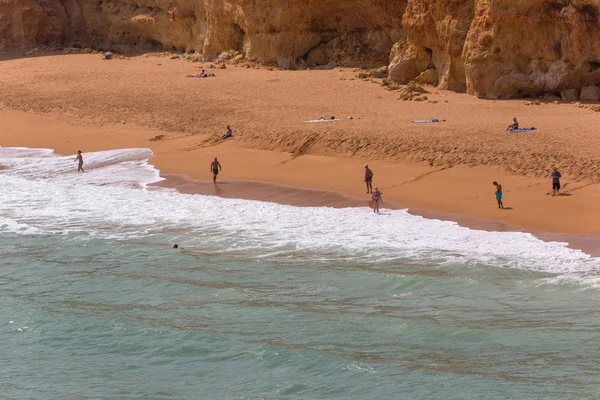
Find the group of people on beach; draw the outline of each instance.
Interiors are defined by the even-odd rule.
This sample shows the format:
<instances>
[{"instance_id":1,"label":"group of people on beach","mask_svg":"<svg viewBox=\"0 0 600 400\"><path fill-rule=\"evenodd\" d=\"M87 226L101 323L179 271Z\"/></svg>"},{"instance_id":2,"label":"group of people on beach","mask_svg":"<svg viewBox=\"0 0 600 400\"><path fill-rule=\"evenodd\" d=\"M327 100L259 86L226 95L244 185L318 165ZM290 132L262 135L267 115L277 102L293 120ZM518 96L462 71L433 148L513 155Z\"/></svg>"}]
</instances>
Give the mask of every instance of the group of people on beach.
<instances>
[{"instance_id":1,"label":"group of people on beach","mask_svg":"<svg viewBox=\"0 0 600 400\"><path fill-rule=\"evenodd\" d=\"M371 197L374 213L380 213L380 206L383 202L382 194L378 187L373 190L372 182L374 174L368 164L364 164L364 181L366 185L366 194L371 194ZM554 167L551 174L552 184L552 196L559 195L561 187L560 183L561 173ZM502 201L503 193L502 185L498 182L494 180L493 184L495 187L495 196L499 209L505 209ZM219 173L222 169L222 167L216 156L210 164L210 171L213 176L213 183L216 184L216 180ZM78 150L77 155L74 161L78 162L78 172L84 172L83 165L84 164L82 152ZM233 136L231 126L227 125L225 133L219 139L224 140ZM518 123L516 118L513 118L513 124L508 127L511 129L518 129Z\"/></svg>"},{"instance_id":2,"label":"group of people on beach","mask_svg":"<svg viewBox=\"0 0 600 400\"><path fill-rule=\"evenodd\" d=\"M373 213L379 213L380 205L383 202L382 197L382 193L380 192L378 187L376 187L374 192L372 186L373 176L373 172L369 167L367 163L364 167L365 168L364 181L366 185L367 194L372 194ZM561 174L555 166L551 174L552 184L552 196L559 195L561 187L560 182ZM502 199L503 197L503 190L502 186L499 182L495 181L492 183L495 187L495 196L499 209L505 209Z\"/></svg>"}]
</instances>

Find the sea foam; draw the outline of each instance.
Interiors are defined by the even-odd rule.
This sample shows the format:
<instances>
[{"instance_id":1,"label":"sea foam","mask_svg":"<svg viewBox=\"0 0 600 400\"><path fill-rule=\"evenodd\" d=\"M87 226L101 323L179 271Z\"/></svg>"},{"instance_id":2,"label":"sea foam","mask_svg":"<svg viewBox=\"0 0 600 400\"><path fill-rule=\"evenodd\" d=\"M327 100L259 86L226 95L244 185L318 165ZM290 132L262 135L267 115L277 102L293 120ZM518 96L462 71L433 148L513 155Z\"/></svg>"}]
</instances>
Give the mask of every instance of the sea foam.
<instances>
[{"instance_id":1,"label":"sea foam","mask_svg":"<svg viewBox=\"0 0 600 400\"><path fill-rule=\"evenodd\" d=\"M528 233L518 232L490 232L465 228L452 222L428 219L412 215L405 210L387 210L381 215L375 215L367 208L299 207L239 199L227 199L211 196L181 194L173 190L147 186L161 179L159 172L147 162L153 153L147 149L115 150L84 154L86 173L77 173L73 157L57 156L49 149L0 148L0 184L3 190L0 200L0 226L5 233L22 234L67 234L82 238L138 239L159 237L163 240L176 240L188 250L255 258L320 261L358 262L367 264L405 259L442 262L476 262L492 266L517 268L561 274L568 273L586 273L599 267L599 261L579 251L568 248L565 243L545 242Z\"/></svg>"}]
</instances>

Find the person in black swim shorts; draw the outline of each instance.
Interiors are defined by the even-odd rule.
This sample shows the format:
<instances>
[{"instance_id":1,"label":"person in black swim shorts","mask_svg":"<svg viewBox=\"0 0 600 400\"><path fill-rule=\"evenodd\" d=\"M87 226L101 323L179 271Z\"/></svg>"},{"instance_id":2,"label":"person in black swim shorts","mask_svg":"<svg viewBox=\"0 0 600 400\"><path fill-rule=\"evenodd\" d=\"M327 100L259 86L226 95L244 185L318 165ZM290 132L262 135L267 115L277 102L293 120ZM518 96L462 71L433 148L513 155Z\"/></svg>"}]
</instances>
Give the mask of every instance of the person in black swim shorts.
<instances>
[{"instance_id":1,"label":"person in black swim shorts","mask_svg":"<svg viewBox=\"0 0 600 400\"><path fill-rule=\"evenodd\" d=\"M365 165L365 173L364 180L366 184L366 188L367 190L366 194L372 193L372 185L373 173L371 169L370 169L368 165Z\"/></svg>"},{"instance_id":2,"label":"person in black swim shorts","mask_svg":"<svg viewBox=\"0 0 600 400\"><path fill-rule=\"evenodd\" d=\"M222 168L221 165L218 160L217 157L215 157L211 164L210 168L212 173L213 173L213 183L216 183L216 179L219 172Z\"/></svg>"},{"instance_id":3,"label":"person in black swim shorts","mask_svg":"<svg viewBox=\"0 0 600 400\"><path fill-rule=\"evenodd\" d=\"M560 187L561 189L560 181L561 175L557 168L553 168L553 172L551 173L552 183L552 188L553 192L552 196L554 196L558 194L560 194Z\"/></svg>"}]
</instances>

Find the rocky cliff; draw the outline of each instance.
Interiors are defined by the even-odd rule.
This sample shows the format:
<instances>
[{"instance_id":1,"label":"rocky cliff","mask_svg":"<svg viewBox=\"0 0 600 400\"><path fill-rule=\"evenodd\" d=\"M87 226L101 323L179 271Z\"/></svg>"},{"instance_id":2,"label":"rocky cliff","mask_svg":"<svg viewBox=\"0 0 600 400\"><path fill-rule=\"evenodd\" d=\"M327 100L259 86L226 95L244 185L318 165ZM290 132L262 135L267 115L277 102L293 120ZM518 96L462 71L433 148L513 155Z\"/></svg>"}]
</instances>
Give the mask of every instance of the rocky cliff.
<instances>
[{"instance_id":1,"label":"rocky cliff","mask_svg":"<svg viewBox=\"0 0 600 400\"><path fill-rule=\"evenodd\" d=\"M392 78L400 82L416 79L427 70L429 78L433 74L440 87L467 92L481 97L499 98L555 94L569 100L576 99L581 89L600 84L600 0L409 0L403 20L403 28L407 38L394 46L391 57L390 72Z\"/></svg>"},{"instance_id":2,"label":"rocky cliff","mask_svg":"<svg viewBox=\"0 0 600 400\"><path fill-rule=\"evenodd\" d=\"M368 66L382 65L387 62L392 45L401 38L400 28L406 0L121 0L0 0L0 49L41 44L68 44L75 43L120 51L169 49L196 52L209 59L217 57L221 52L229 50L241 51L250 59L265 63L276 63L285 68L295 68L320 65L333 66L338 64Z\"/></svg>"},{"instance_id":3,"label":"rocky cliff","mask_svg":"<svg viewBox=\"0 0 600 400\"><path fill-rule=\"evenodd\" d=\"M586 86L600 83L600 0L518 0L508 1L480 0L475 8L475 17L471 25L463 51L467 89L471 93L487 97L509 97L532 94L537 95L547 92L559 92L571 89L579 90Z\"/></svg>"},{"instance_id":4,"label":"rocky cliff","mask_svg":"<svg viewBox=\"0 0 600 400\"><path fill-rule=\"evenodd\" d=\"M246 58L291 69L320 66L331 67L337 65L372 67L389 63L390 78L400 83L415 80L487 98L554 95L570 100L579 98L593 100L600 95L600 0L0 0L0 49L49 44L78 44L120 51L174 50L195 52L207 59L215 59L222 51L233 50L242 52Z\"/></svg>"}]
</instances>

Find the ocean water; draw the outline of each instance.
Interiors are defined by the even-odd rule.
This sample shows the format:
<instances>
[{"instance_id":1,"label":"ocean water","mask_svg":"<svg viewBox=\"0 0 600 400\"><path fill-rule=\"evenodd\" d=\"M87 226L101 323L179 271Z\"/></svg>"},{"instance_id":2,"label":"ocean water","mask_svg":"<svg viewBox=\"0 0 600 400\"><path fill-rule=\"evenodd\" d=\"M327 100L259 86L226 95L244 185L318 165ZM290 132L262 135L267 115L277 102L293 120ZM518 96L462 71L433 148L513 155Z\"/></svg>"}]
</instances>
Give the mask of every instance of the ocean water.
<instances>
[{"instance_id":1,"label":"ocean water","mask_svg":"<svg viewBox=\"0 0 600 400\"><path fill-rule=\"evenodd\" d=\"M147 185L160 179L158 171L148 164L150 150L134 149L84 154L87 172L77 175L74 157L61 157L45 149L0 148L0 399L588 399L600 395L600 285L598 260L560 244L544 242L526 233L475 231L448 222L424 219L396 209L376 216L366 208L300 208L261 202L189 195Z\"/></svg>"}]
</instances>

